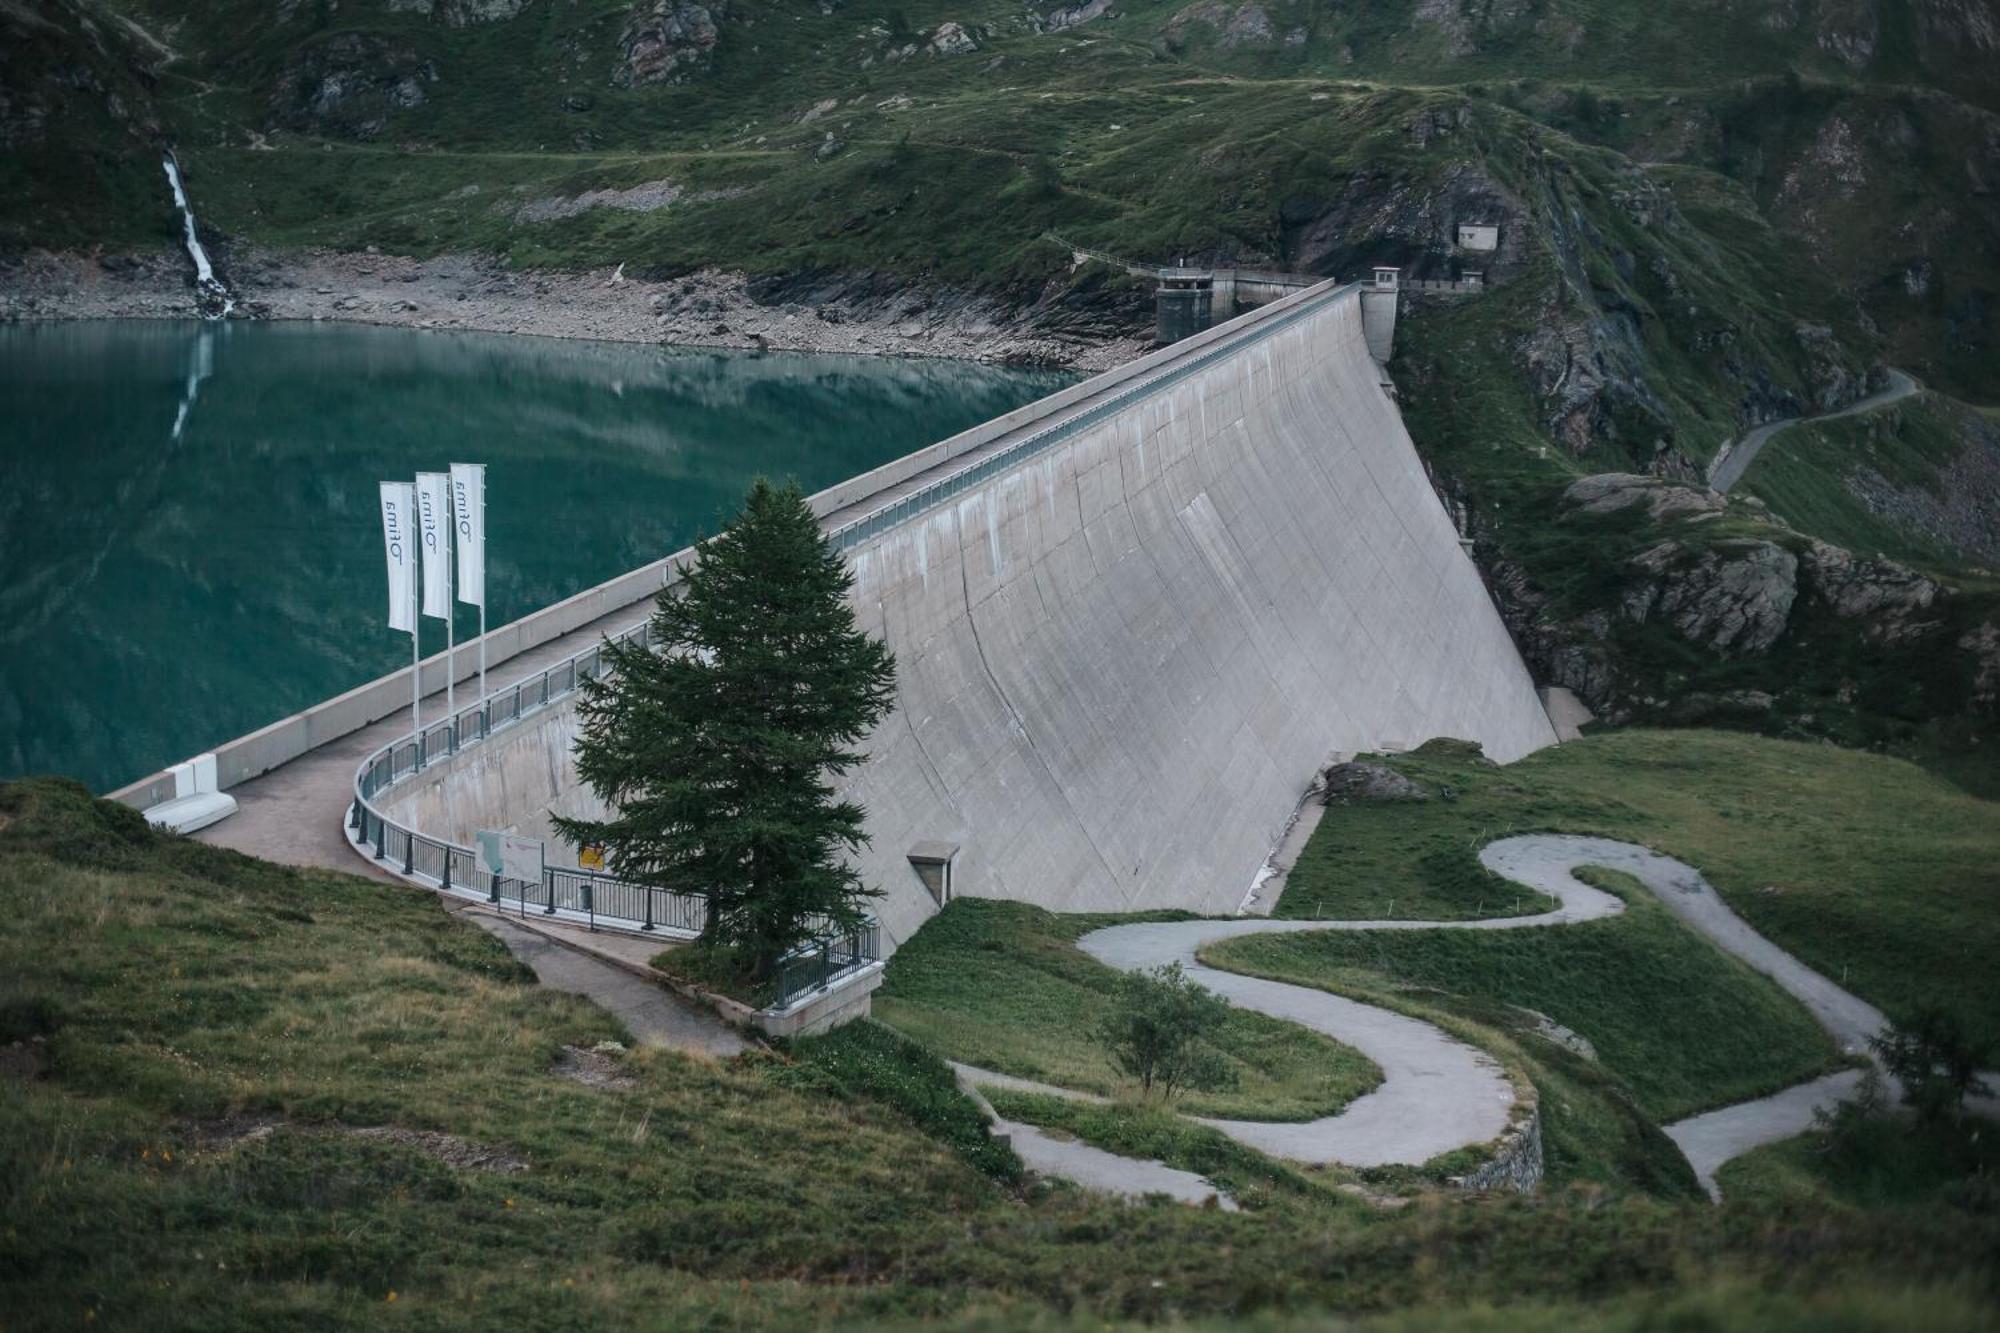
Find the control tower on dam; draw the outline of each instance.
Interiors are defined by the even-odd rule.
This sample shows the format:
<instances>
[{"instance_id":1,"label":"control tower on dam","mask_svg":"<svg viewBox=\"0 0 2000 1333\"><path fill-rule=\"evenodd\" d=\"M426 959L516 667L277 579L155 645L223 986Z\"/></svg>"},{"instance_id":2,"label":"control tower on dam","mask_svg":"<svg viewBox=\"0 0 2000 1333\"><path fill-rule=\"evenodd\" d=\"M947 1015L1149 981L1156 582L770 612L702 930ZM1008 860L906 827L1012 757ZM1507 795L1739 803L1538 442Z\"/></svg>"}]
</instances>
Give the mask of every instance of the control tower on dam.
<instances>
[{"instance_id":1,"label":"control tower on dam","mask_svg":"<svg viewBox=\"0 0 2000 1333\"><path fill-rule=\"evenodd\" d=\"M1441 735L1476 741L1502 762L1556 741L1529 674L1427 477L1380 370L1394 290L1324 284L1012 415L960 455L941 445L934 467L854 480L816 499L853 564L855 611L897 654L897 699L842 793L865 804L872 843L860 856L890 948L952 896L1008 897L1060 910L1235 912L1319 769L1335 753L1412 746ZM572 696L400 784L381 811L396 823L463 844L481 827L547 834L550 813L597 814L592 796L575 782L571 749L577 724Z\"/></svg>"}]
</instances>

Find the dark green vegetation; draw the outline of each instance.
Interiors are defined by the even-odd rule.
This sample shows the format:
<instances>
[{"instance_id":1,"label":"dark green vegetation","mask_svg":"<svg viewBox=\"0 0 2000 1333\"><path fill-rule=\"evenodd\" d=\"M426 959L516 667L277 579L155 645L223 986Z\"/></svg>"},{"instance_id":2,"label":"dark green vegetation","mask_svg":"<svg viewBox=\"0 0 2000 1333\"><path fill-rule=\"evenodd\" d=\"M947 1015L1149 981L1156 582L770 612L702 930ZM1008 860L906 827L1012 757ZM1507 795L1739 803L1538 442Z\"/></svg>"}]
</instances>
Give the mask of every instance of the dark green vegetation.
<instances>
[{"instance_id":1,"label":"dark green vegetation","mask_svg":"<svg viewBox=\"0 0 2000 1333\"><path fill-rule=\"evenodd\" d=\"M1026 903L960 898L932 919L897 951L874 1003L878 1018L952 1060L1023 1078L1105 1095L1133 1091L1133 1084L1119 1073L1093 1033L1114 1010L1122 975L1077 950L1073 941L1110 918L1052 914ZM1186 1092L1175 1105L1188 1113L1266 1119L1307 1119L1332 1113L1380 1080L1373 1064L1349 1048L1291 1024L1233 1008L1221 1026L1212 1050L1236 1073L1238 1087L1227 1093Z\"/></svg>"},{"instance_id":2,"label":"dark green vegetation","mask_svg":"<svg viewBox=\"0 0 2000 1333\"><path fill-rule=\"evenodd\" d=\"M707 899L701 946L711 954L726 953L753 985L770 981L784 956L819 932L856 930L876 889L863 884L848 856L867 841L860 805L836 798L835 780L862 761L857 745L891 707L895 660L884 644L860 630L847 598L854 580L845 558L824 540L818 520L795 482L779 487L759 477L725 530L704 543L677 596L660 598L650 623L650 643L605 644L610 673L586 681L578 708L577 775L610 813L602 820L556 818L556 829L572 845L602 845L609 869L621 879Z\"/></svg>"},{"instance_id":3,"label":"dark green vegetation","mask_svg":"<svg viewBox=\"0 0 2000 1333\"><path fill-rule=\"evenodd\" d=\"M873 1327L911 1316L990 1328L1131 1318L1233 1319L1322 1307L1351 1312L1528 1301L1523 1318L1622 1329L1642 1306L1709 1308L1743 1299L1722 1282L1749 1280L1761 1290L1748 1307L1803 1326L1837 1284L1848 1328L1888 1327L1914 1311L1957 1322L1994 1293L1992 1220L1961 1209L1864 1214L1809 1202L1717 1209L1558 1188L1537 1203L1434 1199L1392 1214L1276 1175L1260 1192L1241 1163L1255 1210L1232 1216L1170 1206L1113 1207L1058 1189L1009 1187L1006 1155L977 1139L933 1059L873 1029L723 1066L642 1049L611 1063L621 1085L591 1086L563 1075L565 1050L621 1035L600 1010L534 986L500 946L423 893L343 875L289 870L150 832L132 811L93 802L76 786L40 781L0 789L0 1298L11 1328L130 1324L207 1330L285 1324L372 1328L405 1318L433 1327ZM1506 1317L1473 1309L1437 1316L1482 1328Z\"/></svg>"},{"instance_id":4,"label":"dark green vegetation","mask_svg":"<svg viewBox=\"0 0 2000 1333\"><path fill-rule=\"evenodd\" d=\"M1233 1089L1241 1082L1236 1067L1215 1048L1230 1017L1230 1005L1188 977L1179 961L1148 971L1130 973L1120 978L1112 1010L1101 1022L1095 1034L1117 1069L1136 1083L1142 1100L1158 1095L1164 1103L1183 1091L1219 1092Z\"/></svg>"},{"instance_id":5,"label":"dark green vegetation","mask_svg":"<svg viewBox=\"0 0 2000 1333\"><path fill-rule=\"evenodd\" d=\"M1431 858L1458 855L1456 876L1485 876L1474 859L1477 848L1497 836L1536 831L1594 834L1638 842L1693 864L1756 930L1900 1020L1935 1001L1959 1016L1976 1040L2000 1032L2000 995L1991 984L1990 961L2000 947L2000 806L1962 793L1907 762L1839 749L1718 732L1632 731L1593 735L1499 769L1460 745L1443 741L1384 761L1432 790L1449 785L1457 798L1330 808L1306 849L1279 911L1336 918L1382 918L1390 894L1423 893L1438 875ZM1563 949L1562 937L1594 928L1587 924L1486 942L1498 949ZM1344 877L1339 867L1350 859L1369 868L1364 876ZM1486 916L1513 909L1488 897ZM1398 883L1398 847L1409 848ZM1466 908L1468 892L1445 899Z\"/></svg>"},{"instance_id":6,"label":"dark green vegetation","mask_svg":"<svg viewBox=\"0 0 2000 1333\"><path fill-rule=\"evenodd\" d=\"M1789 1206L1820 1205L1857 1209L1935 1209L1991 1216L2000 1213L2000 1142L1987 1123L1917 1120L1889 1113L1886 1095L1878 1088L1853 1103L1845 1104L1808 1134L1761 1148L1724 1166L1718 1179L1730 1198Z\"/></svg>"}]
</instances>

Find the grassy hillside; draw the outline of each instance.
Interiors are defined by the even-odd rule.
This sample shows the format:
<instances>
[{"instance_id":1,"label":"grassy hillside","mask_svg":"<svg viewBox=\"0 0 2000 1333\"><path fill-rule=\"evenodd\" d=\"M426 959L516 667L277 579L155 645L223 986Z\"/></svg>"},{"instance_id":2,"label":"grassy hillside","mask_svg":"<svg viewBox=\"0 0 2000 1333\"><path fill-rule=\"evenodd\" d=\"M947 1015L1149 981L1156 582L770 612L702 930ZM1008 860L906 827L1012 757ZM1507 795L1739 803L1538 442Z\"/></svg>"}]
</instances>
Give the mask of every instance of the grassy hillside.
<instances>
[{"instance_id":1,"label":"grassy hillside","mask_svg":"<svg viewBox=\"0 0 2000 1333\"><path fill-rule=\"evenodd\" d=\"M1476 893L1487 916L1512 911L1513 901L1473 858L1489 839L1532 830L1591 834L1636 841L1694 864L1755 929L1896 1017L1930 1000L1952 1007L1979 1034L2000 1034L2000 996L1989 983L1986 961L2000 943L2000 806L1964 794L1908 763L1846 750L1718 732L1624 731L1552 748L1501 769L1443 741L1387 761L1431 790L1449 786L1455 799L1353 806L1330 809L1303 853L1278 909L1281 914L1361 919L1385 917L1393 897L1398 915L1414 914L1440 895L1463 910ZM1499 949L1566 949L1552 937L1509 941ZM1527 984L1563 984L1535 965ZM1440 864L1448 864L1454 887L1439 893Z\"/></svg>"},{"instance_id":2,"label":"grassy hillside","mask_svg":"<svg viewBox=\"0 0 2000 1333\"><path fill-rule=\"evenodd\" d=\"M1423 1312L1427 1327L1492 1324L1491 1302L1528 1302L1519 1318L1623 1328L1644 1307L1709 1308L1747 1276L1774 1328L1821 1318L1834 1289L1853 1328L1888 1327L1914 1310L1953 1320L1994 1291L1992 1219L1959 1208L1879 1214L1794 1202L1772 1209L1649 1202L1622 1187L1554 1191L1536 1204L1435 1199L1389 1214L1331 1190L1266 1187L1247 1213L1104 1204L1057 1187L1008 1185L1006 1165L969 1140L932 1058L868 1036L724 1064L596 1045L622 1035L601 1010L534 986L500 946L425 893L342 875L284 869L151 832L131 810L93 801L73 784L34 781L0 788L0 1300L12 1328L143 1322L157 1328L587 1325L597 1328L879 1326L920 1317L968 1327L1072 1326L1130 1319L1231 1319L1314 1310Z\"/></svg>"}]
</instances>

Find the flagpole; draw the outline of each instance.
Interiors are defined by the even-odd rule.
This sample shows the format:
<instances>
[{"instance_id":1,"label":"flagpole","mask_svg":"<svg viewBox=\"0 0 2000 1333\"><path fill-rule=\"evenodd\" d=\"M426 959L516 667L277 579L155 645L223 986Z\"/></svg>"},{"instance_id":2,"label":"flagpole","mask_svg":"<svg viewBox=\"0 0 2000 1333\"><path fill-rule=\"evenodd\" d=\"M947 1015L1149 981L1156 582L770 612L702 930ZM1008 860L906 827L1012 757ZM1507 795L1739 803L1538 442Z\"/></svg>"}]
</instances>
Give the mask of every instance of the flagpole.
<instances>
[{"instance_id":1,"label":"flagpole","mask_svg":"<svg viewBox=\"0 0 2000 1333\"><path fill-rule=\"evenodd\" d=\"M421 618L418 613L417 580L412 577L410 584L411 633L413 657L412 686L412 714L413 732L416 736L416 766L421 768L422 748L420 712L421 674L420 635Z\"/></svg>"},{"instance_id":2,"label":"flagpole","mask_svg":"<svg viewBox=\"0 0 2000 1333\"><path fill-rule=\"evenodd\" d=\"M458 744L457 719L455 704L455 581L456 552L455 523L447 521L446 560L447 686L447 707L450 724L448 744L455 753ZM446 495L450 496L448 482Z\"/></svg>"},{"instance_id":3,"label":"flagpole","mask_svg":"<svg viewBox=\"0 0 2000 1333\"><path fill-rule=\"evenodd\" d=\"M483 701L487 696L486 661L486 604L487 596L484 584L484 551L486 506L484 478L482 465L480 491L481 520L479 529L482 546L481 554L482 584L480 591L479 614L479 656L480 694Z\"/></svg>"}]
</instances>

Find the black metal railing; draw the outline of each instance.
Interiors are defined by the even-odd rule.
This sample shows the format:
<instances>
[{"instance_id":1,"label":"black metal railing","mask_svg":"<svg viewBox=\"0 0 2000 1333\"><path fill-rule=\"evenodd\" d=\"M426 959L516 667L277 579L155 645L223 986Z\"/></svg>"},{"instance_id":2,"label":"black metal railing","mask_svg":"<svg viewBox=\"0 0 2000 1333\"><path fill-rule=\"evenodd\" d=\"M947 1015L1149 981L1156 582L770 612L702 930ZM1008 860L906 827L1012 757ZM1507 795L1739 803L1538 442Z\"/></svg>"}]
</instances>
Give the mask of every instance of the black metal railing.
<instances>
[{"instance_id":1,"label":"black metal railing","mask_svg":"<svg viewBox=\"0 0 2000 1333\"><path fill-rule=\"evenodd\" d=\"M783 1010L828 989L836 982L880 959L879 926L870 916L853 928L828 932L792 953L779 963L777 997L771 1008Z\"/></svg>"}]
</instances>

